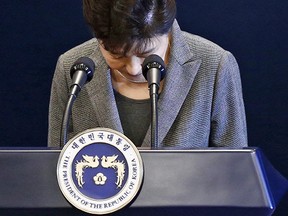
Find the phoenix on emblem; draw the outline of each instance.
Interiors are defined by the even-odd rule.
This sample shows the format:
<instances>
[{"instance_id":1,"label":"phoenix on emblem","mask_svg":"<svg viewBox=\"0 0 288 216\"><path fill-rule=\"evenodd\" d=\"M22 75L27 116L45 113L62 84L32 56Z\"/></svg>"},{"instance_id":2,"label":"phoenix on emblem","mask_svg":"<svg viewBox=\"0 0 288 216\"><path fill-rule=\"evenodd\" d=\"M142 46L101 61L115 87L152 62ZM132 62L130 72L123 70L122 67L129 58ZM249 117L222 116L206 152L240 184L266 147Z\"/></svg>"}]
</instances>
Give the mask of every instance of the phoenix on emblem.
<instances>
[{"instance_id":1,"label":"phoenix on emblem","mask_svg":"<svg viewBox=\"0 0 288 216\"><path fill-rule=\"evenodd\" d=\"M83 179L83 177L84 169L89 168L94 168L98 167L99 163L98 159L100 158L98 156L92 157L94 156L83 155L82 156L84 160L78 161L77 160L76 166L76 170L75 170L78 183L78 184L82 189L83 184L85 183Z\"/></svg>"},{"instance_id":2,"label":"phoenix on emblem","mask_svg":"<svg viewBox=\"0 0 288 216\"><path fill-rule=\"evenodd\" d=\"M122 185L124 177L125 171L125 166L123 161L116 160L118 156L119 155L115 155L111 156L102 156L101 161L101 163L102 167L107 168L112 168L116 170L117 176L117 181L115 183L117 186L117 188L120 188Z\"/></svg>"}]
</instances>

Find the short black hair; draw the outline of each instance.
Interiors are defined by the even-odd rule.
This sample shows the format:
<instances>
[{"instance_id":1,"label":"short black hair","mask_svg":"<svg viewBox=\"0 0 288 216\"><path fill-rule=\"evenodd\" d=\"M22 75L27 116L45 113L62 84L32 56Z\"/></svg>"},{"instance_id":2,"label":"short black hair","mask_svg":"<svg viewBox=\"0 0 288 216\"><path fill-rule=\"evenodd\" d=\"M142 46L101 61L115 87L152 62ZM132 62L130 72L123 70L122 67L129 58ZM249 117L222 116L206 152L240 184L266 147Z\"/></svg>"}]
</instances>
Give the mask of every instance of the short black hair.
<instances>
[{"instance_id":1,"label":"short black hair","mask_svg":"<svg viewBox=\"0 0 288 216\"><path fill-rule=\"evenodd\" d=\"M176 5L175 0L83 0L83 13L87 23L92 29L94 35L101 43L106 50L113 53L119 53L124 54L130 50L136 44L143 48L148 43L151 38L164 35L169 33L173 24L176 14Z\"/></svg>"}]
</instances>

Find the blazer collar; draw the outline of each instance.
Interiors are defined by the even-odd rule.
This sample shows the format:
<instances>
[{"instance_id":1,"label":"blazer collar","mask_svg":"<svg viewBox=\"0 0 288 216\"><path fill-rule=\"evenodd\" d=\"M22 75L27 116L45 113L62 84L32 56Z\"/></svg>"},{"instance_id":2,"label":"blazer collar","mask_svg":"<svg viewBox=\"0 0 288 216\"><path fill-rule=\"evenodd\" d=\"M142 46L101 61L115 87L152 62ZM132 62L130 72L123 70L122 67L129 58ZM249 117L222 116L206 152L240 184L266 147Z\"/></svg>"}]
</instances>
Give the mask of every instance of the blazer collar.
<instances>
[{"instance_id":1,"label":"blazer collar","mask_svg":"<svg viewBox=\"0 0 288 216\"><path fill-rule=\"evenodd\" d=\"M123 133L123 131L115 99L111 79L110 71L108 66L105 60L100 51L98 42L96 40L95 47L95 52L91 54L90 58L95 62L95 70L94 77L91 81L86 87L95 111L98 120L101 127L108 128L115 130L119 132Z\"/></svg>"},{"instance_id":2,"label":"blazer collar","mask_svg":"<svg viewBox=\"0 0 288 216\"><path fill-rule=\"evenodd\" d=\"M172 28L172 37L171 52L167 69L163 91L159 97L158 104L158 140L160 145L169 131L179 112L191 88L194 79L201 64L201 60L193 59L193 54L186 42L186 39L183 34L176 20L175 21ZM143 147L147 147L151 146L151 129L150 127L142 144Z\"/></svg>"}]
</instances>

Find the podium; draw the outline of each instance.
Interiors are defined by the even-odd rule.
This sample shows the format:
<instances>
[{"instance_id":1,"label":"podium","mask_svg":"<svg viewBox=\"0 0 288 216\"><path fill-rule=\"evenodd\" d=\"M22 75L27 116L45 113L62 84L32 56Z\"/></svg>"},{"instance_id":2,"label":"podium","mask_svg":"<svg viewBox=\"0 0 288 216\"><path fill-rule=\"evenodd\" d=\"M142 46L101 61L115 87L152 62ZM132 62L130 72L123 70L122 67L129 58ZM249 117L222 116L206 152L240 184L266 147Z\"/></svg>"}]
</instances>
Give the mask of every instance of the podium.
<instances>
[{"instance_id":1,"label":"podium","mask_svg":"<svg viewBox=\"0 0 288 216\"><path fill-rule=\"evenodd\" d=\"M144 178L142 187L138 195L129 206L110 215L166 215L196 215L247 216L272 215L277 205L288 189L288 181L274 169L262 153L260 149L254 148L234 149L210 148L208 149L180 150L139 150L144 164ZM70 215L89 215L71 206L65 199L58 186L56 174L56 167L60 153L60 149L36 148L32 149L24 148L1 148L0 153L0 215Z\"/></svg>"}]
</instances>

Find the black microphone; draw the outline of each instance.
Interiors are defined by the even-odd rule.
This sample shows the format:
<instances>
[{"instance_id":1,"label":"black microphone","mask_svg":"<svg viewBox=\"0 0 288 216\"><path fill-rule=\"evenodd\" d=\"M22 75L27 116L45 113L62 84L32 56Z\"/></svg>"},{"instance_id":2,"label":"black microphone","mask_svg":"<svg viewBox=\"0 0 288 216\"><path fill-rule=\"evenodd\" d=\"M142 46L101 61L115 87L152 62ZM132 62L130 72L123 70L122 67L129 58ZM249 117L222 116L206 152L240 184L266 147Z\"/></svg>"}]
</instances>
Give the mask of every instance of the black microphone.
<instances>
[{"instance_id":1,"label":"black microphone","mask_svg":"<svg viewBox=\"0 0 288 216\"><path fill-rule=\"evenodd\" d=\"M166 71L164 62L162 58L155 54L152 54L145 59L142 65L142 71L143 75L148 82L148 86L150 91L150 96L153 94L158 94L159 89L160 85L160 81L165 77Z\"/></svg>"},{"instance_id":2,"label":"black microphone","mask_svg":"<svg viewBox=\"0 0 288 216\"><path fill-rule=\"evenodd\" d=\"M95 66L94 62L89 58L87 57L81 57L73 64L70 70L70 76L72 80L72 84L70 87L70 95L75 95L73 96L77 97L83 86L87 83L92 80L94 72Z\"/></svg>"},{"instance_id":3,"label":"black microphone","mask_svg":"<svg viewBox=\"0 0 288 216\"><path fill-rule=\"evenodd\" d=\"M152 149L159 149L158 136L158 110L157 106L158 98L158 93L160 85L160 82L164 77L166 73L165 65L163 59L157 55L153 54L152 54L145 59L142 65L142 72L145 78L148 82L148 87L150 92L151 112L151 145Z\"/></svg>"},{"instance_id":4,"label":"black microphone","mask_svg":"<svg viewBox=\"0 0 288 216\"><path fill-rule=\"evenodd\" d=\"M69 119L69 118L71 114L73 104L79 93L85 84L92 80L95 68L95 64L94 63L90 58L86 57L81 57L73 64L70 70L70 75L72 79L72 84L70 87L70 91L64 114L63 115L61 131L60 138L60 146L64 146L67 142L68 137Z\"/></svg>"}]
</instances>

